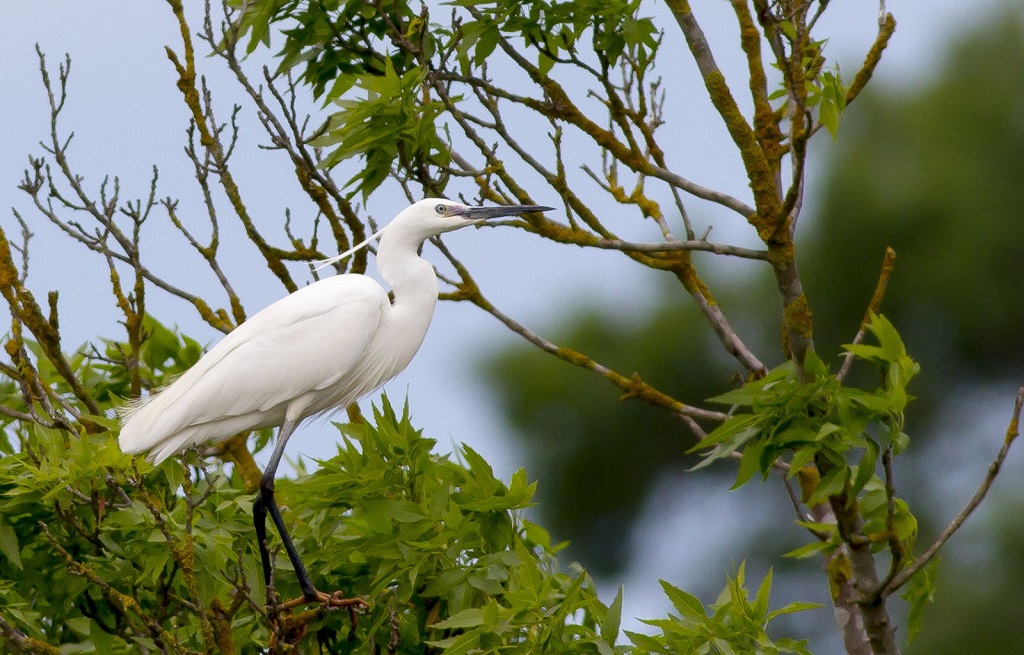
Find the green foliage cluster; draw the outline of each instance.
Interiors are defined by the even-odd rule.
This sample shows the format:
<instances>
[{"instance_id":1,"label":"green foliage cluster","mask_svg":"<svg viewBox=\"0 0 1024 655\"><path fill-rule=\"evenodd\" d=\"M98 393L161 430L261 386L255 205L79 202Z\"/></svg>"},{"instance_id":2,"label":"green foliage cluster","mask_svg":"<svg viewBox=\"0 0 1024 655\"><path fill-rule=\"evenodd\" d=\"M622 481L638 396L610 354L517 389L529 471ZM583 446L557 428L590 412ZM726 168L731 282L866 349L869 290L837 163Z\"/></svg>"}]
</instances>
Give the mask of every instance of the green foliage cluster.
<instances>
[{"instance_id":1,"label":"green foliage cluster","mask_svg":"<svg viewBox=\"0 0 1024 655\"><path fill-rule=\"evenodd\" d=\"M279 54L282 71L301 66L302 80L311 86L315 96L334 101L348 89L344 86L328 86L344 76L383 75L389 58L400 74L432 62L445 62L454 55L464 74L481 68L497 46L499 33L516 37L537 51L537 68L545 75L559 58L581 54L576 42L589 35L591 49L602 54L610 66L616 65L624 52L639 57L645 67L651 63L661 39L652 18L640 14L641 0L528 1L456 0L450 4L468 12L457 16L456 22L430 22L426 6L417 14L409 3L391 0L371 5L355 0L306 3L292 0L277 0L248 4L238 21L241 33L248 33L250 52L260 43L269 44L273 25L280 23L285 41ZM384 35L396 26L404 26L403 34L423 56L418 60L410 57L410 51L389 46Z\"/></svg>"},{"instance_id":2,"label":"green foliage cluster","mask_svg":"<svg viewBox=\"0 0 1024 655\"><path fill-rule=\"evenodd\" d=\"M831 501L858 507L863 523L860 528L875 553L898 543L893 553L892 576L907 562L900 558L914 547L919 525L907 502L894 494L890 479L883 480L878 474L880 453L887 459L886 478L891 475L891 459L904 451L910 439L903 431L904 413L911 398L906 387L921 367L910 357L898 332L884 316L872 314L866 328L877 339L877 345L857 343L844 346L851 356L880 369L882 385L872 391L846 386L815 353L808 353L804 367L809 380L799 380L792 362L784 363L764 377L711 399L732 406L732 416L691 449L704 452L698 469L724 458L740 457L734 489L746 484L757 472L766 480L773 469L782 465L789 479L815 468L811 482L803 481L803 502L810 508ZM793 557L808 557L821 553L831 554L845 542L836 523L798 521L819 538L788 554ZM910 638L920 632L923 607L933 599L933 573L922 568L904 597L911 603Z\"/></svg>"},{"instance_id":3,"label":"green foliage cluster","mask_svg":"<svg viewBox=\"0 0 1024 655\"><path fill-rule=\"evenodd\" d=\"M316 146L330 148L330 154L325 158L324 165L333 166L348 158L359 156L363 159L364 170L349 180L348 184L355 185L367 195L386 180L395 161L414 166L445 167L450 161L449 149L435 127L444 104L434 101L422 101L419 93L423 83L423 72L416 67L399 76L391 59L386 59L383 75L361 74L342 75L338 78L329 95L340 108L323 128L323 134L312 142ZM358 101L341 99L353 86L364 92L366 97Z\"/></svg>"},{"instance_id":4,"label":"green foliage cluster","mask_svg":"<svg viewBox=\"0 0 1024 655\"><path fill-rule=\"evenodd\" d=\"M535 1L496 2L492 0L456 0L453 4L470 10L473 19L461 23L456 30L436 25L441 33L449 34L456 39L458 60L464 75L484 65L497 46L500 33L519 39L536 51L536 66L540 75L546 76L557 61L581 55L578 41L589 37L587 44L593 52L601 54L607 66L615 66L625 52L636 58L644 69L652 63L660 42L660 34L651 18L640 14L641 0L615 0L607 3L597 0L567 1Z\"/></svg>"},{"instance_id":5,"label":"green foliage cluster","mask_svg":"<svg viewBox=\"0 0 1024 655\"><path fill-rule=\"evenodd\" d=\"M806 647L806 640L799 641L789 638L772 639L767 632L768 623L782 615L813 609L819 605L796 602L774 611L768 609L772 578L771 570L762 581L754 599L750 601L745 580L745 564L741 564L735 576L731 576L715 603L707 608L694 596L663 581L662 586L678 614L665 619L647 620L647 624L660 628L662 634L652 636L630 632L629 636L639 646L634 655L660 654L699 653L713 655L739 655L745 653L776 655L787 653L810 655Z\"/></svg>"},{"instance_id":6,"label":"green foliage cluster","mask_svg":"<svg viewBox=\"0 0 1024 655\"><path fill-rule=\"evenodd\" d=\"M547 531L523 517L536 488L521 469L505 485L478 453L463 445L456 458L435 453L435 442L413 428L407 410L399 417L385 396L371 423L343 425L338 453L310 473L299 461L296 477L278 481L278 492L293 536L318 587L360 595L370 604L351 625L347 612L317 610L297 616L268 614L251 516L252 494L234 466L203 462L194 451L156 467L122 454L115 443L116 425L109 412L126 388L128 375L109 359L85 356L84 351L71 360L90 391L103 398L103 415L90 418L103 429L77 434L32 423L6 421L0 471L0 618L43 653L47 644L66 652L129 653L259 652L293 643L299 652L373 653L385 645L397 653L597 653L608 655L633 651L619 642L622 594L608 606L599 599L592 579L580 568L561 569ZM198 343L147 319L151 336L139 363L153 379L166 379L192 364L199 353ZM300 592L286 557L276 557L276 592L285 599ZM749 620L762 627L774 616L761 613L769 588L765 581ZM26 412L21 394L6 382L7 406ZM720 609L703 622L724 634L728 617ZM667 619L658 626L683 625L693 617ZM742 579L730 583L731 594L741 593ZM125 345L107 342L108 355Z\"/></svg>"},{"instance_id":7,"label":"green foliage cluster","mask_svg":"<svg viewBox=\"0 0 1024 655\"><path fill-rule=\"evenodd\" d=\"M323 102L337 107L312 144L329 149L323 165L330 167L350 158L359 156L363 163L346 185L366 198L397 169L427 170L437 190L445 189L452 139L446 127L460 103L474 92L473 75L487 80L486 64L503 36L522 43L523 51L514 55L527 58L536 78L545 79L557 62L575 61L597 52L597 65L607 76L626 55L644 72L651 66L661 38L651 18L641 14L641 0L496 2L492 0L458 0L450 4L458 9L442 22L432 21L426 4L417 12L406 2L387 1L370 5L359 0L306 3L276 0L245 5L239 19L240 33L249 35L249 51L268 40L275 24L285 39L280 52L280 71L300 70L300 77ZM580 49L581 39L589 48Z\"/></svg>"},{"instance_id":8,"label":"green foliage cluster","mask_svg":"<svg viewBox=\"0 0 1024 655\"><path fill-rule=\"evenodd\" d=\"M735 413L694 447L694 451L708 450L698 468L738 452L742 453L735 488L744 485L758 471L766 478L781 456L792 455L787 460L790 477L810 463L828 461L828 470L806 501L812 507L848 489L854 497L874 478L880 451L891 449L893 454L902 453L909 439L902 431L904 411L909 399L906 386L920 367L911 359L894 327L883 316L873 316L868 328L879 340L879 345L850 344L845 347L858 358L876 364L884 373L885 385L871 392L844 386L815 353L809 353L804 366L811 380L799 380L792 362L784 363L764 377L711 399L716 402L748 410ZM847 464L849 450L862 450L859 466L852 470Z\"/></svg>"}]
</instances>

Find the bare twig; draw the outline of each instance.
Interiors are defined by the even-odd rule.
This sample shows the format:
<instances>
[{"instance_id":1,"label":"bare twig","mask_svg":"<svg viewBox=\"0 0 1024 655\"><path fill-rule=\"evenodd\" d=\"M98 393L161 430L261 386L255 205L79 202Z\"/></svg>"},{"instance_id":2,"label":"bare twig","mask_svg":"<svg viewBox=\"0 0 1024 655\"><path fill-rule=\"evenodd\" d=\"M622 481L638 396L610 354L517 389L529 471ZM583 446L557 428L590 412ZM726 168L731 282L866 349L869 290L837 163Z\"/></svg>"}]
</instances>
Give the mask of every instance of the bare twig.
<instances>
[{"instance_id":1,"label":"bare twig","mask_svg":"<svg viewBox=\"0 0 1024 655\"><path fill-rule=\"evenodd\" d=\"M877 283L871 299L863 317L858 331L851 344L859 344L863 339L872 314L877 314L887 289L888 284L894 269L896 254L892 248L887 247L885 252L881 269ZM848 373L854 358L853 351L848 351L844 358L843 363L835 378L842 382Z\"/></svg>"},{"instance_id":2,"label":"bare twig","mask_svg":"<svg viewBox=\"0 0 1024 655\"><path fill-rule=\"evenodd\" d=\"M950 522L935 541L910 565L878 591L877 595L883 598L892 594L908 582L917 572L931 561L948 540L963 524L977 508L987 495L1007 456L1010 448L1019 434L1019 423L1024 401L1024 386L1017 393L1011 418L1007 427L1003 442L997 455L990 464L985 477L976 492L961 511Z\"/></svg>"},{"instance_id":3,"label":"bare twig","mask_svg":"<svg viewBox=\"0 0 1024 655\"><path fill-rule=\"evenodd\" d=\"M701 251L750 259L768 261L768 252L764 250L758 250L701 240L671 241L663 243L647 243L605 239L601 239L581 246L624 251L651 252Z\"/></svg>"},{"instance_id":4,"label":"bare twig","mask_svg":"<svg viewBox=\"0 0 1024 655\"><path fill-rule=\"evenodd\" d=\"M215 311L200 297L175 286L151 272L139 261L137 247L138 228L155 203L155 186L151 186L149 198L143 211L141 202L136 206L129 205L124 211L138 214L133 235L126 234L115 222L119 196L119 180L114 178L113 193L108 196L106 180L101 186L98 201L93 199L82 185L83 178L72 171L67 155L67 149L72 137L62 140L58 133L58 120L66 100L66 86L70 70L70 59L59 67L59 86L55 89L46 66L45 55L39 50L40 71L50 104L50 124L49 145L43 146L53 156L61 175L73 192L73 197L64 196L57 188L55 174L41 158L30 158L31 170L26 170L24 179L18 187L30 195L36 208L52 223L69 236L93 251L124 264L131 266L139 276L167 292L192 304L205 322L222 331L229 331L233 325L222 310ZM54 200L66 208L89 215L102 227L103 231L116 242L121 251L112 250L103 239L76 221L61 219L54 206ZM48 197L43 197L43 189Z\"/></svg>"},{"instance_id":5,"label":"bare twig","mask_svg":"<svg viewBox=\"0 0 1024 655\"><path fill-rule=\"evenodd\" d=\"M532 98L510 93L493 85L482 79L460 75L447 71L437 74L440 80L461 82L475 88L482 88L490 95L515 102L534 110L543 115L566 120L595 140L599 145L608 149L618 159L638 173L659 179L691 195L726 207L746 218L757 215L753 207L730 195L698 184L676 173L652 163L639 152L632 152L609 131L592 122L573 105L569 108L561 104L558 111L554 111L549 103ZM558 94L568 100L564 90L548 78L545 82L548 90ZM521 60L531 70L536 70L527 61ZM501 44L513 52L512 44ZM558 113L568 109L565 113Z\"/></svg>"},{"instance_id":6,"label":"bare twig","mask_svg":"<svg viewBox=\"0 0 1024 655\"><path fill-rule=\"evenodd\" d=\"M866 56L864 63L847 90L846 99L847 106L853 102L871 78L891 37L896 29L896 21L892 14L886 11L884 2L880 2L879 17L879 30L875 41Z\"/></svg>"},{"instance_id":7,"label":"bare twig","mask_svg":"<svg viewBox=\"0 0 1024 655\"><path fill-rule=\"evenodd\" d=\"M207 93L201 94L197 84L198 77L195 66L194 51L191 32L184 15L182 0L167 0L178 21L182 43L182 57L169 47L165 48L166 55L173 65L178 75L177 85L191 114L204 147L208 149L221 185L235 213L242 224L250 241L255 245L263 257L268 268L281 282L290 293L298 288L284 263L284 259L302 259L293 253L271 246L257 229L256 224L241 195L241 191L228 166L228 152L222 143L218 129L211 116ZM207 102L204 107L203 95L207 96ZM202 82L203 92L207 90Z\"/></svg>"},{"instance_id":8,"label":"bare twig","mask_svg":"<svg viewBox=\"0 0 1024 655\"><path fill-rule=\"evenodd\" d=\"M511 330L542 350L572 364L595 372L623 391L621 399L636 398L670 411L685 421L685 417L716 422L725 421L729 416L723 413L691 406L675 399L648 384L637 374L625 376L574 350L558 346L525 327L497 308L485 298L465 267L447 248L439 239L433 239L433 243L456 269L462 279L455 293L445 295L447 299L469 301L493 316Z\"/></svg>"},{"instance_id":9,"label":"bare twig","mask_svg":"<svg viewBox=\"0 0 1024 655\"><path fill-rule=\"evenodd\" d=\"M884 452L882 460L885 477L885 488L887 504L886 515L886 525L885 536L888 540L891 557L889 570L886 576L879 585L879 589L884 589L900 571L906 556L906 546L897 531L895 523L895 507L896 503L895 480L893 465L893 444L890 443Z\"/></svg>"}]
</instances>

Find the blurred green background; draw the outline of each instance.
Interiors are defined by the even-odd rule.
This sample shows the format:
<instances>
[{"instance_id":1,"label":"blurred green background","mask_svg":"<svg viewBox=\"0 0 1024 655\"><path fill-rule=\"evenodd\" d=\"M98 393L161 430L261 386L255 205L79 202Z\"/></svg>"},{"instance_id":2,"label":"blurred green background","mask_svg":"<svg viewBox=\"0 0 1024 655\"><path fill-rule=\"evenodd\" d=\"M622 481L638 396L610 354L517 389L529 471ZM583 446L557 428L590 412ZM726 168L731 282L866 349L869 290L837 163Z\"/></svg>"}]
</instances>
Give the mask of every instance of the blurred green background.
<instances>
[{"instance_id":1,"label":"blurred green background","mask_svg":"<svg viewBox=\"0 0 1024 655\"><path fill-rule=\"evenodd\" d=\"M913 443L897 472L897 491L910 501L922 524L918 550L926 546L969 499L999 446L1017 387L1024 382L1024 111L1024 9L1011 2L988 22L951 44L945 62L928 84L912 90L874 86L845 113L838 143L828 145L826 173L815 181L801 239L801 270L815 317L817 351L836 368L841 344L851 340L874 287L886 245L899 255L882 311L895 322L924 371L913 388L917 396L906 425ZM676 420L637 402L615 403L615 390L590 372L574 369L523 344L481 363L511 426L526 447L531 475L541 479L541 520L571 544L568 553L602 578L616 584L629 572L634 544L665 536L642 517L653 493L668 488L689 508L709 507L706 522L682 528L699 532L723 517L712 509L736 472L725 465L687 474L695 460L684 455L694 440ZM926 612L924 631L908 653L1024 653L1024 494L1018 457L1008 465L987 503L944 552L936 601ZM684 294L666 283L663 304L649 315L624 316L607 308L585 308L558 325L538 326L542 332L624 372L634 372L683 400L706 398L730 386L734 368ZM760 570L806 540L793 523L782 486L773 480L738 499L772 511L746 513L745 543L690 554L711 574L707 589L719 588L723 573L744 556ZM728 315L762 356L779 357L777 299L768 275L711 284ZM812 595L827 603L814 562L784 562L776 580L779 603ZM793 628L815 636L816 653L838 648L830 611L824 609Z\"/></svg>"}]
</instances>

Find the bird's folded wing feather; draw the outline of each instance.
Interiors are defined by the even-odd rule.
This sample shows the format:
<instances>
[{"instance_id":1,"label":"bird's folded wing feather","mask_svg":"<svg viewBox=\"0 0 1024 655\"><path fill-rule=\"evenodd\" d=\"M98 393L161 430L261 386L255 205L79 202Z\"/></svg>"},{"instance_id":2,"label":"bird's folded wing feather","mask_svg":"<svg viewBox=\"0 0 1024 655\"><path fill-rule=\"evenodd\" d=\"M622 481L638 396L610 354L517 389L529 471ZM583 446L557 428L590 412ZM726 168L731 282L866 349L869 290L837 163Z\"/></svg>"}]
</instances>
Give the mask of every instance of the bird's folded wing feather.
<instances>
[{"instance_id":1,"label":"bird's folded wing feather","mask_svg":"<svg viewBox=\"0 0 1024 655\"><path fill-rule=\"evenodd\" d=\"M151 448L185 428L223 419L267 412L343 376L359 362L377 331L389 303L386 293L374 280L360 275L342 275L325 279L299 290L256 314L229 334L177 380L129 414L122 431L121 443L126 452L137 452Z\"/></svg>"}]
</instances>

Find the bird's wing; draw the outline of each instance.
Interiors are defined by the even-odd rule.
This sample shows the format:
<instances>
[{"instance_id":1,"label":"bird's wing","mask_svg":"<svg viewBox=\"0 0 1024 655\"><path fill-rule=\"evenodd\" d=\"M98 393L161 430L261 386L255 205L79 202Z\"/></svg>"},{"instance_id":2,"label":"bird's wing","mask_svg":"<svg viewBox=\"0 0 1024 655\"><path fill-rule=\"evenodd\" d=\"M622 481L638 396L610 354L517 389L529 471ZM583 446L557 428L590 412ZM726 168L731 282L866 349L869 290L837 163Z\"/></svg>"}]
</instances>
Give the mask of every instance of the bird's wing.
<instances>
[{"instance_id":1,"label":"bird's wing","mask_svg":"<svg viewBox=\"0 0 1024 655\"><path fill-rule=\"evenodd\" d=\"M199 372L202 379L198 386L219 397L204 417L197 412L197 422L273 408L317 389L346 374L361 360L389 305L386 293L377 283L364 276L335 276L300 290L259 312L238 328L243 332L234 340L234 332L224 340L232 340Z\"/></svg>"},{"instance_id":2,"label":"bird's wing","mask_svg":"<svg viewBox=\"0 0 1024 655\"><path fill-rule=\"evenodd\" d=\"M268 412L280 413L284 405L345 375L361 361L389 305L387 293L372 279L359 275L342 275L327 278L295 292L254 315L219 342L190 369L166 388L129 414L121 432L121 447L126 452L139 452L150 449L186 428L231 417L253 415L254 419Z\"/></svg>"}]
</instances>

